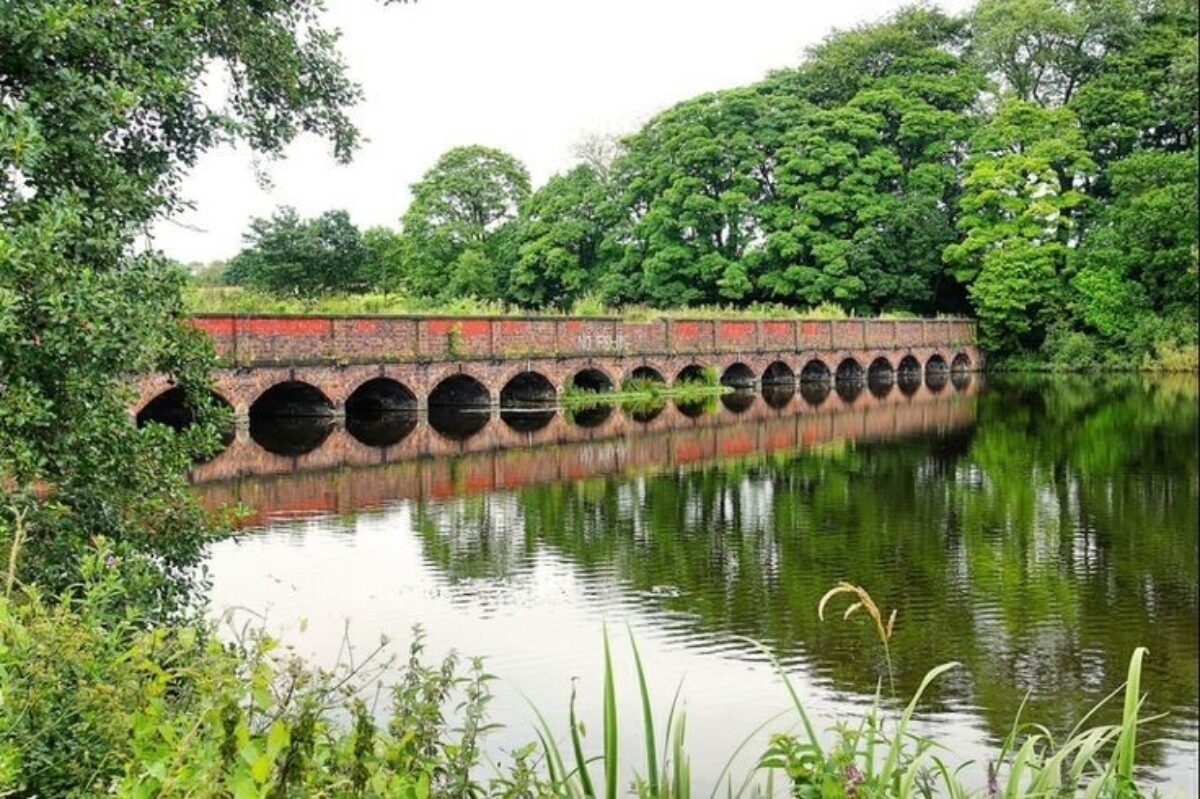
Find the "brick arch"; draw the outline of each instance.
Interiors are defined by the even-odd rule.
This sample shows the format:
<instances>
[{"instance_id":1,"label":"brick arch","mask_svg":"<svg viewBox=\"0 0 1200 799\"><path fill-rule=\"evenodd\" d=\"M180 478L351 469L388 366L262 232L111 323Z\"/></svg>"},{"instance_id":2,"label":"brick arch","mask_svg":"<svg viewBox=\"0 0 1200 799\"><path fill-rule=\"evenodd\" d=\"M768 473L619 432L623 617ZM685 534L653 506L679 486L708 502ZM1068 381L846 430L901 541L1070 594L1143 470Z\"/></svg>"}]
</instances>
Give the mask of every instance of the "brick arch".
<instances>
[{"instance_id":1,"label":"brick arch","mask_svg":"<svg viewBox=\"0 0 1200 799\"><path fill-rule=\"evenodd\" d=\"M524 369L517 372L510 377L506 375L496 379L497 390L493 394L493 402L499 402L502 406L511 400L519 402L553 402L561 393L561 389L545 372L550 370Z\"/></svg>"},{"instance_id":2,"label":"brick arch","mask_svg":"<svg viewBox=\"0 0 1200 799\"><path fill-rule=\"evenodd\" d=\"M663 363L659 362L640 361L624 364L618 384L618 388L627 381L633 377L636 372L643 369L653 370L663 379L664 383L668 381L672 373L670 368L666 368Z\"/></svg>"},{"instance_id":3,"label":"brick arch","mask_svg":"<svg viewBox=\"0 0 1200 799\"><path fill-rule=\"evenodd\" d=\"M333 412L337 404L324 387L319 384L294 376L289 379L278 381L267 387L250 403L249 410L252 415L256 412L256 408L265 413L297 414L305 415L310 412L314 415L322 415Z\"/></svg>"},{"instance_id":4,"label":"brick arch","mask_svg":"<svg viewBox=\"0 0 1200 799\"><path fill-rule=\"evenodd\" d=\"M478 381L488 388L490 393L496 394L499 390L493 384L492 375L494 370L486 365L477 363L445 362L422 365L419 377L419 383L420 387L417 391L419 401L426 401L438 385L448 378L460 374L470 377Z\"/></svg>"},{"instance_id":5,"label":"brick arch","mask_svg":"<svg viewBox=\"0 0 1200 799\"><path fill-rule=\"evenodd\" d=\"M490 381L479 378L497 398L507 384L520 375L527 373L537 374L545 378L553 387L557 395L561 395L565 387L564 369L559 365L548 362L533 362L523 361L510 364L504 364L501 368L492 370Z\"/></svg>"},{"instance_id":6,"label":"brick arch","mask_svg":"<svg viewBox=\"0 0 1200 799\"><path fill-rule=\"evenodd\" d=\"M195 419L195 410L190 407L189 397L179 385L167 384L157 393L141 399L133 415L139 427L150 421L156 421L177 427L189 426ZM223 406L230 411L234 410L228 400L216 391L208 390L208 394L211 401Z\"/></svg>"},{"instance_id":7,"label":"brick arch","mask_svg":"<svg viewBox=\"0 0 1200 799\"><path fill-rule=\"evenodd\" d=\"M396 410L406 407L415 407L417 403L417 395L413 388L397 378L386 375L377 375L364 381L353 388L341 403L349 413L353 411L353 406L373 412L377 410Z\"/></svg>"},{"instance_id":8,"label":"brick arch","mask_svg":"<svg viewBox=\"0 0 1200 799\"><path fill-rule=\"evenodd\" d=\"M724 364L720 367L719 379L722 384L737 386L752 386L757 383L763 370L748 362L751 359L736 359L731 362Z\"/></svg>"},{"instance_id":9,"label":"brick arch","mask_svg":"<svg viewBox=\"0 0 1200 799\"><path fill-rule=\"evenodd\" d=\"M897 370L889 358L881 354L870 360L866 367L866 373L868 378L876 381L881 380L893 380Z\"/></svg>"},{"instance_id":10,"label":"brick arch","mask_svg":"<svg viewBox=\"0 0 1200 799\"><path fill-rule=\"evenodd\" d=\"M588 363L583 365L571 367L565 370L560 391L565 391L579 375L590 372L602 376L608 384L608 390L616 390L619 385L619 381L613 377L615 370L605 368L602 364Z\"/></svg>"},{"instance_id":11,"label":"brick arch","mask_svg":"<svg viewBox=\"0 0 1200 799\"><path fill-rule=\"evenodd\" d=\"M684 364L675 371L674 377L669 380L671 385L676 385L686 380L699 378L703 378L703 373L708 367L701 361L697 360L693 360ZM664 377L669 376L664 373Z\"/></svg>"}]
</instances>

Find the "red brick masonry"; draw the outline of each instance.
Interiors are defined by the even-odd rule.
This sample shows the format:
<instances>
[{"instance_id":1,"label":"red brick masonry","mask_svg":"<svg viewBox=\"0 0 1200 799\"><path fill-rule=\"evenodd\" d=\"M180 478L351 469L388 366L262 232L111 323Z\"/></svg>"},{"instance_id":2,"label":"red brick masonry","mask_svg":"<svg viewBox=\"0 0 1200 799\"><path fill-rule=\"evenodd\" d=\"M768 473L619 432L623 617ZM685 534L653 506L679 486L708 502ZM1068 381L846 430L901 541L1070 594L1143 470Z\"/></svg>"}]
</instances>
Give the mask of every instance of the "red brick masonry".
<instances>
[{"instance_id":1,"label":"red brick masonry","mask_svg":"<svg viewBox=\"0 0 1200 799\"><path fill-rule=\"evenodd\" d=\"M367 380L385 376L407 386L421 405L441 380L462 372L484 384L494 400L508 381L522 372L539 372L560 392L580 370L591 369L602 373L617 386L635 369L647 365L669 382L691 364L722 371L741 362L757 377L778 361L798 376L807 363L819 360L831 371L851 359L864 370L874 363L897 369L908 355L923 368L931 362L947 368L977 369L983 362L976 344L974 321L959 319L915 320L743 320L677 319L637 322L615 318L515 317L466 318L401 316L327 317L271 315L249 317L206 315L196 317L192 323L210 336L223 366L216 376L217 391L241 414L268 388L286 381L302 381L319 389L336 409ZM140 379L135 412L170 386L169 377L160 375Z\"/></svg>"}]
</instances>

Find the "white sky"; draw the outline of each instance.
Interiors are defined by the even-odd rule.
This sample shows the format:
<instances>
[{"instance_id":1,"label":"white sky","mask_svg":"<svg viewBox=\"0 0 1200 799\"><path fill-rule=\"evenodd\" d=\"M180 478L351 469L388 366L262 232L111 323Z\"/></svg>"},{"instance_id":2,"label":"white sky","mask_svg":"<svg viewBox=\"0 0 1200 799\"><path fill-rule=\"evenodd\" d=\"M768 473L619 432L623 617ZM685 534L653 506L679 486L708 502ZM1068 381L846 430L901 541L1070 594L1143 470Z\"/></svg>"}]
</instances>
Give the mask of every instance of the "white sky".
<instances>
[{"instance_id":1,"label":"white sky","mask_svg":"<svg viewBox=\"0 0 1200 799\"><path fill-rule=\"evenodd\" d=\"M623 134L633 131L654 114L695 94L757 81L770 70L797 64L803 50L835 29L880 19L905 4L896 0L603 0L421 0L415 5L386 6L372 0L329 0L329 20L343 31L342 47L353 78L363 86L366 98L351 114L367 140L348 167L335 164L326 143L309 136L293 144L283 160L265 165L273 185L267 192L258 186L249 152L227 148L206 155L184 185L185 195L196 204L195 210L156 226L153 244L182 261L206 261L234 256L250 217L268 215L277 205L292 205L305 216L345 207L359 226L396 225L409 200L409 189L444 151L458 145L481 144L505 149L525 162L536 186L572 163L571 147L588 133ZM963 11L969 0L943 0L936 4L949 11Z\"/></svg>"}]
</instances>

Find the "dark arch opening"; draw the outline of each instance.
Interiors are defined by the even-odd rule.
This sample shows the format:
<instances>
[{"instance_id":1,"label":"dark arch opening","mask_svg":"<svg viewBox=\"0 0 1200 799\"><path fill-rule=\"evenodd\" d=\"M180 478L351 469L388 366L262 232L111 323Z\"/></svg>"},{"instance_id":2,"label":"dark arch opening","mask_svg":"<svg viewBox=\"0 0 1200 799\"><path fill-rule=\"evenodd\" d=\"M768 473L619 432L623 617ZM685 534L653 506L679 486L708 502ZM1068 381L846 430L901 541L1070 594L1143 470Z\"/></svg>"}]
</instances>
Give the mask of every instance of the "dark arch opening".
<instances>
[{"instance_id":1,"label":"dark arch opening","mask_svg":"<svg viewBox=\"0 0 1200 799\"><path fill-rule=\"evenodd\" d=\"M464 373L458 373L445 378L434 388L429 397L428 404L430 408L437 407L485 407L489 405L491 400L489 391L480 381Z\"/></svg>"},{"instance_id":2,"label":"dark arch opening","mask_svg":"<svg viewBox=\"0 0 1200 799\"><path fill-rule=\"evenodd\" d=\"M410 389L398 381L385 377L378 377L369 380L357 387L347 400L345 406L347 417L362 416L376 416L397 411L413 411L416 407L416 396Z\"/></svg>"},{"instance_id":3,"label":"dark arch opening","mask_svg":"<svg viewBox=\"0 0 1200 799\"><path fill-rule=\"evenodd\" d=\"M595 393L603 393L612 391L614 387L613 382L606 373L597 368L591 367L580 370L574 375L571 381L571 386L580 390Z\"/></svg>"},{"instance_id":4,"label":"dark arch opening","mask_svg":"<svg viewBox=\"0 0 1200 799\"><path fill-rule=\"evenodd\" d=\"M764 384L762 388L762 393L764 400L769 407L777 410L783 408L791 402L795 395L795 387L791 384L777 384Z\"/></svg>"},{"instance_id":5,"label":"dark arch opening","mask_svg":"<svg viewBox=\"0 0 1200 799\"><path fill-rule=\"evenodd\" d=\"M693 384L700 384L709 382L705 367L698 364L690 364L682 369L676 376L675 381L676 385L688 383Z\"/></svg>"},{"instance_id":6,"label":"dark arch opening","mask_svg":"<svg viewBox=\"0 0 1200 799\"><path fill-rule=\"evenodd\" d=\"M891 383L894 378L894 371L892 365L886 358L878 357L871 362L868 368L868 376L869 380Z\"/></svg>"},{"instance_id":7,"label":"dark arch opening","mask_svg":"<svg viewBox=\"0 0 1200 799\"><path fill-rule=\"evenodd\" d=\"M892 390L895 379L895 375L892 365L886 358L878 357L872 361L868 368L868 388L871 394L879 399L885 398Z\"/></svg>"},{"instance_id":8,"label":"dark arch opening","mask_svg":"<svg viewBox=\"0 0 1200 799\"><path fill-rule=\"evenodd\" d=\"M838 380L835 385L835 390L838 397L847 404L852 404L862 393L864 386L863 381L856 379L846 379L844 380Z\"/></svg>"},{"instance_id":9,"label":"dark arch opening","mask_svg":"<svg viewBox=\"0 0 1200 799\"><path fill-rule=\"evenodd\" d=\"M739 415L750 409L756 400L756 395L751 392L736 391L721 395L720 400L724 407L735 415Z\"/></svg>"},{"instance_id":10,"label":"dark arch opening","mask_svg":"<svg viewBox=\"0 0 1200 799\"><path fill-rule=\"evenodd\" d=\"M928 367L925 376L925 384L932 393L937 393L943 390L947 384L949 377L947 370L929 370Z\"/></svg>"},{"instance_id":11,"label":"dark arch opening","mask_svg":"<svg viewBox=\"0 0 1200 799\"><path fill-rule=\"evenodd\" d=\"M500 403L502 407L509 406L519 406L542 405L553 403L557 398L557 392L550 380L540 373L531 371L526 371L515 376L505 384L500 393Z\"/></svg>"},{"instance_id":12,"label":"dark arch opening","mask_svg":"<svg viewBox=\"0 0 1200 799\"><path fill-rule=\"evenodd\" d=\"M848 382L846 381L858 382L862 380L864 376L864 372L863 368L859 362L853 358L845 358L838 366L836 372L836 380L840 382Z\"/></svg>"},{"instance_id":13,"label":"dark arch opening","mask_svg":"<svg viewBox=\"0 0 1200 799\"><path fill-rule=\"evenodd\" d=\"M913 396L920 387L922 380L922 368L918 359L910 354L902 358L898 365L896 376L896 382L902 394L907 397Z\"/></svg>"},{"instance_id":14,"label":"dark arch opening","mask_svg":"<svg viewBox=\"0 0 1200 799\"><path fill-rule=\"evenodd\" d=\"M802 369L800 378L801 382L809 382L828 381L831 377L831 373L829 367L822 361L817 358L808 362Z\"/></svg>"},{"instance_id":15,"label":"dark arch opening","mask_svg":"<svg viewBox=\"0 0 1200 799\"><path fill-rule=\"evenodd\" d=\"M753 387L755 383L755 375L752 369L748 365L738 362L729 366L721 376L720 381L722 385L735 387L746 388Z\"/></svg>"},{"instance_id":16,"label":"dark arch opening","mask_svg":"<svg viewBox=\"0 0 1200 799\"><path fill-rule=\"evenodd\" d=\"M518 409L507 408L501 410L501 418L510 429L522 433L534 433L548 426L555 416L557 411L553 408L544 408L538 409L534 408Z\"/></svg>"},{"instance_id":17,"label":"dark arch opening","mask_svg":"<svg viewBox=\"0 0 1200 799\"><path fill-rule=\"evenodd\" d=\"M827 380L811 381L801 382L799 390L801 396L805 402L814 407L818 406L825 402L831 392L831 383Z\"/></svg>"},{"instance_id":18,"label":"dark arch opening","mask_svg":"<svg viewBox=\"0 0 1200 799\"><path fill-rule=\"evenodd\" d=\"M256 419L283 418L327 417L333 415L333 404L323 392L308 383L292 380L277 384L266 390L251 406L249 414L252 422Z\"/></svg>"},{"instance_id":19,"label":"dark arch opening","mask_svg":"<svg viewBox=\"0 0 1200 799\"><path fill-rule=\"evenodd\" d=\"M765 385L789 384L795 382L796 377L794 372L789 365L781 361L775 361L769 365L763 373L762 382Z\"/></svg>"},{"instance_id":20,"label":"dark arch opening","mask_svg":"<svg viewBox=\"0 0 1200 799\"><path fill-rule=\"evenodd\" d=\"M661 373L652 367L644 365L635 368L630 374L629 382L642 382L665 383L665 379Z\"/></svg>"},{"instance_id":21,"label":"dark arch opening","mask_svg":"<svg viewBox=\"0 0 1200 799\"><path fill-rule=\"evenodd\" d=\"M952 373L961 373L970 371L973 367L970 358L964 353L957 353L952 361L950 369Z\"/></svg>"},{"instance_id":22,"label":"dark arch opening","mask_svg":"<svg viewBox=\"0 0 1200 799\"><path fill-rule=\"evenodd\" d=\"M158 423L179 431L184 429L195 423L202 413L214 409L220 409L227 412L232 411L231 404L216 392L207 391L208 407L196 407L182 387L173 387L159 394L146 404L136 416L136 426L141 428L150 423Z\"/></svg>"},{"instance_id":23,"label":"dark arch opening","mask_svg":"<svg viewBox=\"0 0 1200 799\"><path fill-rule=\"evenodd\" d=\"M407 409L398 411L373 414L348 415L346 421L346 429L356 439L367 446L380 448L393 446L404 440L417 427L418 415L415 409Z\"/></svg>"},{"instance_id":24,"label":"dark arch opening","mask_svg":"<svg viewBox=\"0 0 1200 799\"><path fill-rule=\"evenodd\" d=\"M925 370L926 374L933 373L944 373L948 371L948 367L944 358L940 354L935 354L930 357L926 363Z\"/></svg>"},{"instance_id":25,"label":"dark arch opening","mask_svg":"<svg viewBox=\"0 0 1200 799\"><path fill-rule=\"evenodd\" d=\"M613 406L607 402L593 405L570 409L565 412L567 420L582 428L589 429L598 427L610 418L612 414Z\"/></svg>"},{"instance_id":26,"label":"dark arch opening","mask_svg":"<svg viewBox=\"0 0 1200 799\"><path fill-rule=\"evenodd\" d=\"M960 371L956 372L952 370L950 379L952 384L956 390L961 391L965 390L970 386L973 380L973 375L968 371Z\"/></svg>"}]
</instances>

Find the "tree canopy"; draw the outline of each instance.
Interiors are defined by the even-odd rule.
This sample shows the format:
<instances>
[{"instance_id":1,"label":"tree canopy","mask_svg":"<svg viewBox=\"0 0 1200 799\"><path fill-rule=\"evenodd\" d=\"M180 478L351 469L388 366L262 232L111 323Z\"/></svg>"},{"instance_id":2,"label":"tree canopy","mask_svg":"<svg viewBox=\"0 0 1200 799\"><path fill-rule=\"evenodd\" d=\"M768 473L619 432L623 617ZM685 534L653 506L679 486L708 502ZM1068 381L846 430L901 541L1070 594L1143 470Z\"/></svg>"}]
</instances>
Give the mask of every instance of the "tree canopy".
<instances>
[{"instance_id":1,"label":"tree canopy","mask_svg":"<svg viewBox=\"0 0 1200 799\"><path fill-rule=\"evenodd\" d=\"M690 98L663 112L620 142L593 136L577 152L580 163L531 193L527 172L515 157L481 145L452 149L419 181L387 259L393 287L437 303L466 296L532 307L567 307L587 295L611 305L685 306L766 302L804 308L832 302L853 313L965 314L979 317L984 344L995 354L1049 356L1064 336L1078 336L1129 364L1160 344L1195 345L1197 289L1194 163L1197 156L1197 0L983 0L961 17L920 6L904 9L883 21L835 33L807 52L799 65L773 73L758 83Z\"/></svg>"},{"instance_id":2,"label":"tree canopy","mask_svg":"<svg viewBox=\"0 0 1200 799\"><path fill-rule=\"evenodd\" d=\"M204 414L209 346L186 325L178 270L158 253L134 245L150 222L182 207L180 179L204 151L223 142L240 141L270 157L304 132L328 138L337 159L348 159L359 138L345 111L360 97L337 50L337 33L322 26L318 0L197 0L88 3L69 0L0 1L0 482L7 496L0 514L0 540L23 536L22 578L37 574L50 589L73 582L73 554L82 543L102 535L134 549L153 542L156 562L178 567L158 583L158 608L171 609L162 597L191 582L188 566L206 526L182 482L190 457L214 450L216 431L204 423L178 436L157 425L138 431L129 418L129 375L158 372L171 375ZM211 86L224 84L224 96L215 95Z\"/></svg>"}]
</instances>

